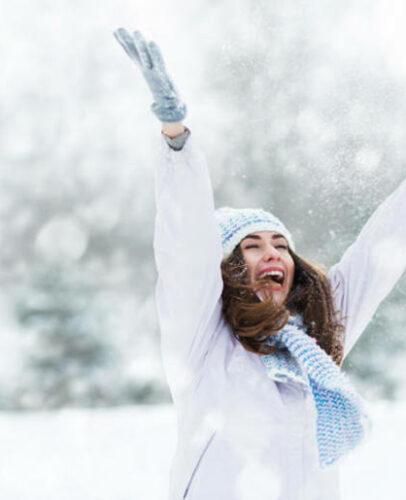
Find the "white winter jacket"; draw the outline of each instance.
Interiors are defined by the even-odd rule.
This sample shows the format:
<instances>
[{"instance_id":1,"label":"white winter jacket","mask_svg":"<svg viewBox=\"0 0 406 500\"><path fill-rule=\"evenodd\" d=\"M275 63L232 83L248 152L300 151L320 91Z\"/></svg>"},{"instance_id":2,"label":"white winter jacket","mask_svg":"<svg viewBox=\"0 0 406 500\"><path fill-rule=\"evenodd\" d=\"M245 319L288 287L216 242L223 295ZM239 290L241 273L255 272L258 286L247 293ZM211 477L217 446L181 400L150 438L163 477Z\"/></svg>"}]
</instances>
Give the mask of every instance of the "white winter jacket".
<instances>
[{"instance_id":1,"label":"white winter jacket","mask_svg":"<svg viewBox=\"0 0 406 500\"><path fill-rule=\"evenodd\" d=\"M157 210L154 243L158 278L156 296L161 332L163 362L178 418L178 441L171 471L169 500L335 500L339 498L339 481L337 464L325 469L319 469L316 436L316 410L311 398L297 383L284 383L269 378L259 355L247 351L234 337L221 312L221 295L223 286L220 269L222 250L219 229L215 218L212 190L205 158L195 143L195 138L191 135L181 151L173 151L161 136L157 144L156 195ZM345 253L340 262L330 269L328 277L335 291L335 305L346 318L345 357L349 352L367 325L379 304L392 288L404 270L406 263L406 180L376 211L365 226L356 241Z\"/></svg>"}]
</instances>

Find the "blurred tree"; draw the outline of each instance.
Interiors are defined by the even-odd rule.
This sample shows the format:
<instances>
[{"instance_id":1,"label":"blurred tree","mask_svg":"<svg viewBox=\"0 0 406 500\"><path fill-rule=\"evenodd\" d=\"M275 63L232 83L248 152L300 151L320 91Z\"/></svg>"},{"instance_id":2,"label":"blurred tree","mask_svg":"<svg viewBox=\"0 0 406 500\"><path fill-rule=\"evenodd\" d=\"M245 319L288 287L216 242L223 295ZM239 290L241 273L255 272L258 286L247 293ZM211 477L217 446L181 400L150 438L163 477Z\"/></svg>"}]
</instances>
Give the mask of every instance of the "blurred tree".
<instances>
[{"instance_id":1,"label":"blurred tree","mask_svg":"<svg viewBox=\"0 0 406 500\"><path fill-rule=\"evenodd\" d=\"M73 266L49 265L34 272L19 301L17 311L19 321L26 327L25 335L30 337L27 347L27 371L25 377L25 386L21 387L20 406L53 407L80 403L96 405L109 403L116 398L104 386L108 373L110 377L116 364L114 351L105 330L102 311L95 308L95 288L92 278Z\"/></svg>"},{"instance_id":2,"label":"blurred tree","mask_svg":"<svg viewBox=\"0 0 406 500\"><path fill-rule=\"evenodd\" d=\"M137 93L133 80L125 78L127 66L110 32L106 35L105 22L112 23L109 3L101 2L96 20L90 4L79 4L73 17L66 1L57 8L50 4L39 8L26 5L26 16L19 16L17 7L9 6L7 12L13 23L2 23L1 41L7 41L9 49L5 58L5 76L0 87L3 105L0 123L0 178L0 234L6 243L0 249L0 281L2 289L13 300L18 296L18 323L26 329L27 347L27 368L14 392L2 406L31 407L73 405L121 404L127 402L154 402L168 395L154 373L148 378L136 379L134 365L155 353L151 344L158 341L157 321L154 315L147 326L139 324L139 314L149 302L156 277L152 252L153 214L153 192L150 156L144 161L142 146L133 147L137 109L145 105L145 113L149 113L144 94ZM86 37L81 33L82 25L77 19L86 19ZM144 338L152 339L146 348Z\"/></svg>"},{"instance_id":3,"label":"blurred tree","mask_svg":"<svg viewBox=\"0 0 406 500\"><path fill-rule=\"evenodd\" d=\"M277 214L292 231L300 254L326 268L336 262L356 237L364 223L378 205L396 186L404 176L403 166L406 156L403 138L406 133L404 115L406 102L397 76L390 73L383 51L376 50L367 30L359 30L358 18L373 31L374 18L371 11L367 17L363 7L347 2L297 2L292 0L272 2L246 0L237 10L227 1L216 7L216 14L222 25L221 44L217 38L209 56L206 74L215 103L211 109L227 117L223 130L211 144L210 156L218 166L215 176L217 205L261 206ZM358 382L380 397L395 397L397 387L405 383L405 376L387 369L388 362L405 355L406 344L401 339L399 317L392 314L394 305L400 298L396 289L388 298L388 306L383 305L345 365L357 378Z\"/></svg>"},{"instance_id":4,"label":"blurred tree","mask_svg":"<svg viewBox=\"0 0 406 500\"><path fill-rule=\"evenodd\" d=\"M154 212L150 141L143 141L157 124L148 110L150 96L105 29L115 14L111 2L99 2L97 17L92 4L78 3L73 11L69 4L25 5L25 17L11 1L1 21L0 39L5 47L0 126L0 233L3 243L0 252L0 281L3 291L26 289L19 302L19 320L33 340L33 350L27 348L31 373L21 378L26 402L34 394L32 405L91 404L169 399L164 376L155 363L144 360L159 359L157 318L151 305L156 274L153 261L152 242ZM394 71L382 41L377 0L356 4L350 0L313 2L291 0L224 2L183 2L177 17L179 40L173 40L174 24L150 22L156 31L172 43L161 48L172 60L171 71L191 80L179 81L189 107L188 125L197 117L193 130L202 127L201 139L212 169L217 205L262 206L275 212L291 228L301 255L329 266L338 260L373 210L404 176L403 167L406 157L404 79ZM403 301L399 287L389 297L348 360L348 368L357 374L359 381L381 395L396 394L394 376L386 364L402 357L400 318L391 305ZM79 228L73 241L72 283L65 283L71 273L64 265L51 272L48 261L38 251L44 238L59 244L59 236L49 232L61 218ZM46 313L37 314L35 301L40 299ZM122 5L130 18L135 6ZM366 369L373 363L378 368L375 376ZM393 36L392 24L381 32ZM63 333L64 341L57 339L56 329ZM391 49L403 46L399 43L386 45ZM203 71L198 85L195 72ZM62 396L54 395L59 383ZM62 362L65 355L71 358L64 366Z\"/></svg>"},{"instance_id":5,"label":"blurred tree","mask_svg":"<svg viewBox=\"0 0 406 500\"><path fill-rule=\"evenodd\" d=\"M98 277L76 264L66 263L43 264L30 275L30 282L19 289L16 310L19 322L24 327L26 359L25 369L19 384L3 403L4 407L25 409L32 408L52 408L66 406L110 406L137 402L150 403L169 400L167 387L155 377L133 378L126 366L133 356L125 353L126 348L109 328L111 311L106 310L106 301L101 290Z\"/></svg>"}]
</instances>

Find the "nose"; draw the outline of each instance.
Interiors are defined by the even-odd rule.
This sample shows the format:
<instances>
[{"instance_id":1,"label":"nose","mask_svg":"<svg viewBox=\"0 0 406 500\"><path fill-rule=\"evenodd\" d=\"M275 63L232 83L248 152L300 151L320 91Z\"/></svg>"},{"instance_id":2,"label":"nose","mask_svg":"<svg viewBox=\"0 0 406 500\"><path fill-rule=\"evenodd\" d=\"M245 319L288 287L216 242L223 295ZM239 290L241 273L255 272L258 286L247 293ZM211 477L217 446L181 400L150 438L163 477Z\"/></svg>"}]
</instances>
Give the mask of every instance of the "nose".
<instances>
[{"instance_id":1,"label":"nose","mask_svg":"<svg viewBox=\"0 0 406 500\"><path fill-rule=\"evenodd\" d=\"M280 260L280 253L273 245L269 244L264 252L263 258L264 262L267 262L273 260Z\"/></svg>"}]
</instances>

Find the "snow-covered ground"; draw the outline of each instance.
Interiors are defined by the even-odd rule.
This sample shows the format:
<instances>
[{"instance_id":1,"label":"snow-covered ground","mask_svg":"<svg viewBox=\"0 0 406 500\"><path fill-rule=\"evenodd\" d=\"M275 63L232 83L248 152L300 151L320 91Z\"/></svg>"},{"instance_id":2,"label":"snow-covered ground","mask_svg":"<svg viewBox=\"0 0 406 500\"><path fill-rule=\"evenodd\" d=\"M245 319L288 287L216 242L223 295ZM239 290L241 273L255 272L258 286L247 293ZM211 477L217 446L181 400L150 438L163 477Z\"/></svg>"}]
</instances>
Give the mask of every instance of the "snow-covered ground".
<instances>
[{"instance_id":1,"label":"snow-covered ground","mask_svg":"<svg viewBox=\"0 0 406 500\"><path fill-rule=\"evenodd\" d=\"M24 414L0 413L0 499L5 500L166 500L169 467L175 443L175 414L172 406L140 406L127 408L100 410L69 410ZM369 440L342 464L342 500L405 500L406 490L404 484L404 460L406 448L406 434L404 428L406 420L406 402L396 404L382 403L371 405L374 428Z\"/></svg>"}]
</instances>

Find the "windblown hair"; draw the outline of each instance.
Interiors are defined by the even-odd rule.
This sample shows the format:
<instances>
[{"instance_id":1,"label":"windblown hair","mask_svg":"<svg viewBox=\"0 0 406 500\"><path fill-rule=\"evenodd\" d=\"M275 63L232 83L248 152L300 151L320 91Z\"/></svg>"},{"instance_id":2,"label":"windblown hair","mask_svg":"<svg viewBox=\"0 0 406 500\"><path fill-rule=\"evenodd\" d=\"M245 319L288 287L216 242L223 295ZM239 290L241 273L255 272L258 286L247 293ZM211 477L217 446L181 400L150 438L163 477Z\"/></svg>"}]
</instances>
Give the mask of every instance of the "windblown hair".
<instances>
[{"instance_id":1,"label":"windblown hair","mask_svg":"<svg viewBox=\"0 0 406 500\"><path fill-rule=\"evenodd\" d=\"M292 286L284 305L277 305L272 297L263 301L259 299L255 292L262 285L269 283L269 279L260 279L249 285L247 268L239 244L230 256L222 262L221 268L224 286L222 294L223 302L223 314L231 326L234 335L243 345L249 351L260 354L268 354L274 352L277 348L266 344L266 339L282 328L287 322L290 314L301 314L308 335L315 338L317 343L334 361L339 367L343 358L343 341L344 327L338 319L333 302L332 291L326 275L320 266L315 265L300 257L289 248L288 250L293 259L295 266L294 276Z\"/></svg>"}]
</instances>

